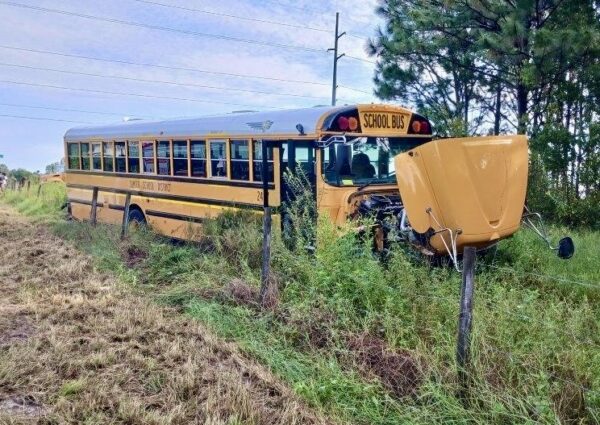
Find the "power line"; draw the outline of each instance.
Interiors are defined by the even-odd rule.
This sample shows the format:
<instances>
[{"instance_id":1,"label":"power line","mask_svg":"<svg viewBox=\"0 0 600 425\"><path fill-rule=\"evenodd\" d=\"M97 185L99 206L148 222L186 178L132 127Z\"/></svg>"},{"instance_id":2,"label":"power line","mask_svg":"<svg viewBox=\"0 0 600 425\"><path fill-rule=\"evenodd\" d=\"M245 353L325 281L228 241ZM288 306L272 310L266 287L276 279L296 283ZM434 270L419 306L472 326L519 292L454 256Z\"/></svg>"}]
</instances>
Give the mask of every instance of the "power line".
<instances>
[{"instance_id":1,"label":"power line","mask_svg":"<svg viewBox=\"0 0 600 425\"><path fill-rule=\"evenodd\" d=\"M46 71L76 75L89 76L101 78L117 79L140 82L164 84L186 87L193 87L209 89L222 90L260 94L279 96L319 99L327 99L324 97L307 95L303 95L291 93L279 93L246 89L213 86L193 83L183 83L161 80L153 80L130 77L105 75L74 71L62 70L51 68L46 68L0 62L0 66L13 67L36 70Z\"/></svg>"},{"instance_id":2,"label":"power line","mask_svg":"<svg viewBox=\"0 0 600 425\"><path fill-rule=\"evenodd\" d=\"M297 6L293 4L283 3L279 1L273 0L263 0L274 4L276 4L282 7L287 8L291 8L311 14L316 14L314 15L322 16L323 14L323 10L319 11L310 8Z\"/></svg>"},{"instance_id":3,"label":"power line","mask_svg":"<svg viewBox=\"0 0 600 425\"><path fill-rule=\"evenodd\" d=\"M147 0L131 0L141 3L164 7L205 14L216 16L255 22L270 24L305 30L309 30L330 33L329 29L299 25L263 19L239 16L225 13L210 11L194 8L168 4Z\"/></svg>"},{"instance_id":4,"label":"power line","mask_svg":"<svg viewBox=\"0 0 600 425\"><path fill-rule=\"evenodd\" d=\"M101 58L91 56L71 54L67 53L53 51L34 49L4 45L0 45L0 48L11 50L42 54L81 59L97 61L108 63L114 63L162 69L175 70L190 72L194 72L232 77L282 82L286 83L301 84L324 86L329 86L329 83L323 83L315 81L298 80L254 75L230 73L225 72L211 71L195 68L180 67L122 60ZM350 90L362 93L371 94L365 91L348 86L339 86Z\"/></svg>"},{"instance_id":5,"label":"power line","mask_svg":"<svg viewBox=\"0 0 600 425\"><path fill-rule=\"evenodd\" d=\"M377 62L362 58L354 56L349 55L345 55L347 58L363 62L373 64L377 64Z\"/></svg>"},{"instance_id":6,"label":"power line","mask_svg":"<svg viewBox=\"0 0 600 425\"><path fill-rule=\"evenodd\" d=\"M183 101L211 104L217 104L255 108L258 106L256 105L252 105L218 101L211 101L189 98L185 98L165 96L150 95L134 93L127 93L90 89L76 88L52 85L35 83L20 82L5 80L0 80L1 83L30 86L35 87L39 87L73 91L85 92L99 94L104 94L122 96L128 96L146 98ZM271 107L264 107L267 109L274 109Z\"/></svg>"},{"instance_id":7,"label":"power line","mask_svg":"<svg viewBox=\"0 0 600 425\"><path fill-rule=\"evenodd\" d=\"M23 108L35 109L55 111L66 112L73 112L91 114L110 116L118 116L122 117L126 116L130 116L143 117L137 114L125 113L117 113L94 111L84 110L78 109L64 108L50 107L31 105L20 104L6 103L0 103L0 106L16 107ZM155 117L144 116L143 118L153 119Z\"/></svg>"},{"instance_id":8,"label":"power line","mask_svg":"<svg viewBox=\"0 0 600 425\"><path fill-rule=\"evenodd\" d=\"M320 49L304 46L293 45L256 40L201 32L174 28L123 20L114 18L105 18L94 15L90 15L57 9L53 9L0 0L0 4L20 8L28 9L46 13L52 13L111 23L162 31L215 39L265 46L305 51L319 53L325 53L326 49Z\"/></svg>"},{"instance_id":9,"label":"power line","mask_svg":"<svg viewBox=\"0 0 600 425\"><path fill-rule=\"evenodd\" d=\"M80 124L96 124L92 122L80 121L75 121L58 119L39 117L24 116L16 115L0 114L0 117L9 118L19 119L32 120L48 121L59 122L71 123Z\"/></svg>"},{"instance_id":10,"label":"power line","mask_svg":"<svg viewBox=\"0 0 600 425\"><path fill-rule=\"evenodd\" d=\"M272 77L231 73L225 72L211 71L195 68L179 67L155 64L135 62L113 59L108 59L82 55L78 55L44 50L31 49L4 45L0 45L0 48L21 51L75 58L90 60L139 66L160 68L162 69L177 70L210 74L244 78L284 82L289 83L306 84L326 86L330 84L320 82L300 80L287 79Z\"/></svg>"},{"instance_id":11,"label":"power line","mask_svg":"<svg viewBox=\"0 0 600 425\"><path fill-rule=\"evenodd\" d=\"M365 41L367 41L373 35L361 34L355 33L346 31L347 35L351 37Z\"/></svg>"},{"instance_id":12,"label":"power line","mask_svg":"<svg viewBox=\"0 0 600 425\"><path fill-rule=\"evenodd\" d=\"M341 88L352 90L357 92L369 95L373 95L373 93L365 90L358 89L343 85L338 84L338 87Z\"/></svg>"}]
</instances>

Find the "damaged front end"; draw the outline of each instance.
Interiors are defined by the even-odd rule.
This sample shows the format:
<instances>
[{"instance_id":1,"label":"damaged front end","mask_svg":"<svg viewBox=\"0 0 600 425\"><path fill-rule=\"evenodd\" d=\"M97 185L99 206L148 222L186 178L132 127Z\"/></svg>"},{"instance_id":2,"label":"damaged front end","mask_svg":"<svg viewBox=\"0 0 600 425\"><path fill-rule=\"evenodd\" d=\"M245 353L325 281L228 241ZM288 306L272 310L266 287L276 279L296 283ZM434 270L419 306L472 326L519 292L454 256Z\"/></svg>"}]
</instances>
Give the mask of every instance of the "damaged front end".
<instances>
[{"instance_id":1,"label":"damaged front end","mask_svg":"<svg viewBox=\"0 0 600 425\"><path fill-rule=\"evenodd\" d=\"M387 253L393 243L400 243L407 244L425 256L432 257L436 254L427 243L429 235L416 233L410 225L407 215L406 209L398 192L391 192L376 193L354 194L354 211L351 215L351 219L361 219L368 220L369 225L363 225L357 229L364 234L369 233L374 239L374 250L380 253Z\"/></svg>"}]
</instances>

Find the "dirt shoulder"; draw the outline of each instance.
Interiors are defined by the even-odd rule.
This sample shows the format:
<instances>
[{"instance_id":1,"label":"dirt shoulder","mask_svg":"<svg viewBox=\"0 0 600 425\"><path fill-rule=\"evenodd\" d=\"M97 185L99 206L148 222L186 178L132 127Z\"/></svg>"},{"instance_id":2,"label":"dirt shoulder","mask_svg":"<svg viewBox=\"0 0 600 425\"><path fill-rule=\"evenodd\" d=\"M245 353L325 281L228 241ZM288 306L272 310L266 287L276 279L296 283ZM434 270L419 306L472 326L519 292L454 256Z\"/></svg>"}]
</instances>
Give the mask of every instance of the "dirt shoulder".
<instances>
[{"instance_id":1,"label":"dirt shoulder","mask_svg":"<svg viewBox=\"0 0 600 425\"><path fill-rule=\"evenodd\" d=\"M8 207L0 204L0 423L91 423L164 424L318 424L327 422L309 409L287 388L262 367L239 353L235 346L218 339L198 323L129 293L110 278L95 271L90 259L40 226L32 224Z\"/></svg>"}]
</instances>

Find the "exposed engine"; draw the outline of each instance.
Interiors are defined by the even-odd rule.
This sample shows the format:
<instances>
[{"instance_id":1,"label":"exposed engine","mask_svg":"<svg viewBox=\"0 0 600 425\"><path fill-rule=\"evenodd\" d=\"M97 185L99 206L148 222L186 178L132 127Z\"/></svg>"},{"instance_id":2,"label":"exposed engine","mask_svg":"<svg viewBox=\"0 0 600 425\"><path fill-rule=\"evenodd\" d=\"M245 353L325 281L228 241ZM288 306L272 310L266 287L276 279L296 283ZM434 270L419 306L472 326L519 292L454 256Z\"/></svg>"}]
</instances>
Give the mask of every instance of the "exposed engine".
<instances>
[{"instance_id":1,"label":"exposed engine","mask_svg":"<svg viewBox=\"0 0 600 425\"><path fill-rule=\"evenodd\" d=\"M402 200L399 194L370 194L365 196L357 203L353 218L369 218L374 220L374 226L375 246L378 251L383 251L389 249L391 243L396 242L401 242L408 243L419 250L423 254L430 255L434 255L428 248L428 240L427 235L418 234L410 226Z\"/></svg>"}]
</instances>

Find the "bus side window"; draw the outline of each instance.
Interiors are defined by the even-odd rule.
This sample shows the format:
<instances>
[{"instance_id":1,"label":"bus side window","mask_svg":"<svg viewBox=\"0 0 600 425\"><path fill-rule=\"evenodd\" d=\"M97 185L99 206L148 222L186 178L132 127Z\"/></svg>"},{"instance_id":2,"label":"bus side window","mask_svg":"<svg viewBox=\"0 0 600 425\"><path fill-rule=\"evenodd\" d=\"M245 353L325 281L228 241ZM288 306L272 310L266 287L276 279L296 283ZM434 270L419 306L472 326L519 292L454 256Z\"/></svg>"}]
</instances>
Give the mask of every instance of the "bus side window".
<instances>
[{"instance_id":1,"label":"bus side window","mask_svg":"<svg viewBox=\"0 0 600 425\"><path fill-rule=\"evenodd\" d=\"M89 143L81 143L80 146L81 160L82 170L90 170L91 168L90 153Z\"/></svg>"},{"instance_id":2,"label":"bus side window","mask_svg":"<svg viewBox=\"0 0 600 425\"><path fill-rule=\"evenodd\" d=\"M126 173L126 161L125 142L115 142L115 172Z\"/></svg>"},{"instance_id":3,"label":"bus side window","mask_svg":"<svg viewBox=\"0 0 600 425\"><path fill-rule=\"evenodd\" d=\"M104 171L110 172L114 172L114 164L113 159L114 161L113 143L111 142L104 142L103 145L103 155Z\"/></svg>"},{"instance_id":4,"label":"bus side window","mask_svg":"<svg viewBox=\"0 0 600 425\"><path fill-rule=\"evenodd\" d=\"M253 141L253 171L254 181L263 182L262 173L262 141ZM267 154L268 176L268 182L274 182L274 176L273 153L273 146L267 142Z\"/></svg>"},{"instance_id":5,"label":"bus side window","mask_svg":"<svg viewBox=\"0 0 600 425\"><path fill-rule=\"evenodd\" d=\"M226 146L226 142L222 140L215 140L210 142L211 173L211 177L223 178L227 178L227 165Z\"/></svg>"},{"instance_id":6,"label":"bus side window","mask_svg":"<svg viewBox=\"0 0 600 425\"><path fill-rule=\"evenodd\" d=\"M92 143L92 169L95 170L102 170L102 147L101 143Z\"/></svg>"},{"instance_id":7,"label":"bus side window","mask_svg":"<svg viewBox=\"0 0 600 425\"><path fill-rule=\"evenodd\" d=\"M157 145L157 162L158 166L157 167L159 175L171 175L170 168L170 141L159 141Z\"/></svg>"},{"instance_id":8,"label":"bus side window","mask_svg":"<svg viewBox=\"0 0 600 425\"><path fill-rule=\"evenodd\" d=\"M68 168L72 170L80 170L80 160L79 143L67 143L68 161Z\"/></svg>"},{"instance_id":9,"label":"bus side window","mask_svg":"<svg viewBox=\"0 0 600 425\"><path fill-rule=\"evenodd\" d=\"M188 176L188 141L173 141L173 160L174 176Z\"/></svg>"},{"instance_id":10,"label":"bus side window","mask_svg":"<svg viewBox=\"0 0 600 425\"><path fill-rule=\"evenodd\" d=\"M153 141L149 142L142 142L143 171L145 173L154 173L154 142Z\"/></svg>"},{"instance_id":11,"label":"bus side window","mask_svg":"<svg viewBox=\"0 0 600 425\"><path fill-rule=\"evenodd\" d=\"M240 180L249 181L249 157L248 140L232 140L230 143L231 172L233 180Z\"/></svg>"},{"instance_id":12,"label":"bus side window","mask_svg":"<svg viewBox=\"0 0 600 425\"><path fill-rule=\"evenodd\" d=\"M191 177L207 177L206 154L206 141L191 141L190 151L191 153Z\"/></svg>"},{"instance_id":13,"label":"bus side window","mask_svg":"<svg viewBox=\"0 0 600 425\"><path fill-rule=\"evenodd\" d=\"M139 142L135 141L128 141L128 173L140 173L140 159Z\"/></svg>"}]
</instances>

